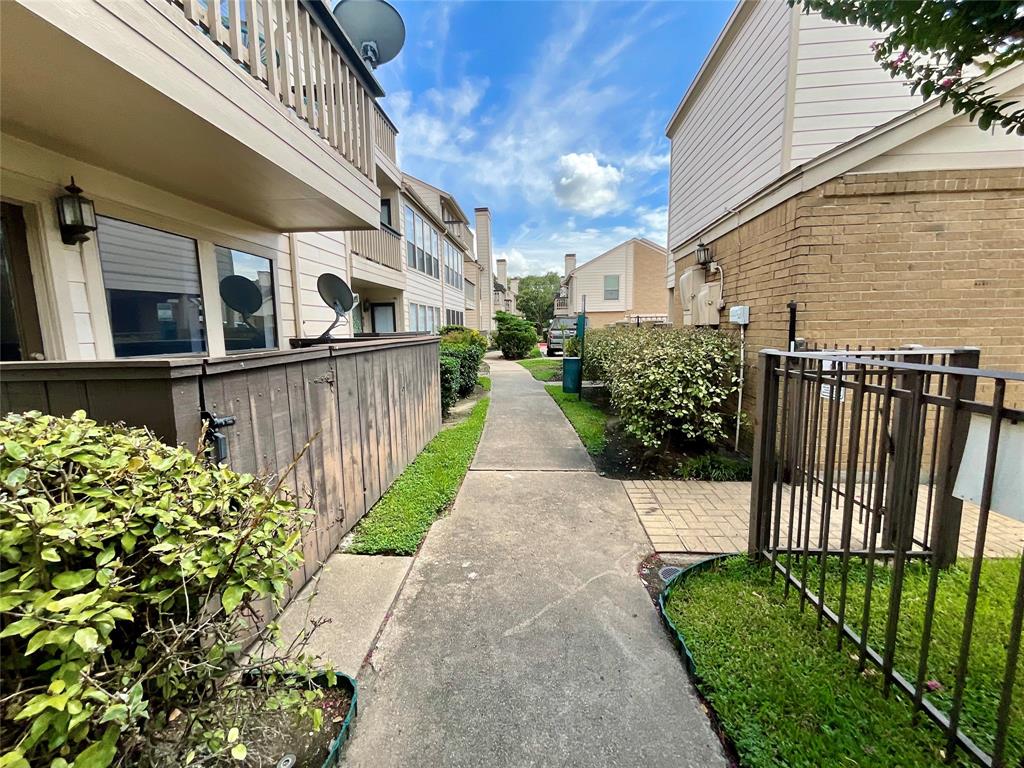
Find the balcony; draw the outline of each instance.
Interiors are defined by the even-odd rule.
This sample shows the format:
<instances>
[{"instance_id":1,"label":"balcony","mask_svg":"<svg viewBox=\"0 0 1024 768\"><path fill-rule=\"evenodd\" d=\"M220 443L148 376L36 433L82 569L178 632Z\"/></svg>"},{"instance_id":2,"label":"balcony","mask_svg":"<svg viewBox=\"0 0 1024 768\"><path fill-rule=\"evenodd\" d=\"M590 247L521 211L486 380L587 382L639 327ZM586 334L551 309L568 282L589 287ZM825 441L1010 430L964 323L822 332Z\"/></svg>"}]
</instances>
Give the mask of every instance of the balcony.
<instances>
[{"instance_id":1,"label":"balcony","mask_svg":"<svg viewBox=\"0 0 1024 768\"><path fill-rule=\"evenodd\" d=\"M380 196L376 186L375 132L379 122L375 99L382 91L324 4L316 0L222 0L216 3L205 0L79 0L75 2L15 0L4 3L2 38L3 133L280 231L360 229L378 225Z\"/></svg>"},{"instance_id":2,"label":"balcony","mask_svg":"<svg viewBox=\"0 0 1024 768\"><path fill-rule=\"evenodd\" d=\"M566 297L555 297L554 310L556 316L566 316L572 314L570 308L570 300Z\"/></svg>"},{"instance_id":3,"label":"balcony","mask_svg":"<svg viewBox=\"0 0 1024 768\"><path fill-rule=\"evenodd\" d=\"M402 239L399 233L389 227L383 226L379 230L357 231L349 233L351 250L354 255L358 255L383 266L399 271L402 271Z\"/></svg>"},{"instance_id":4,"label":"balcony","mask_svg":"<svg viewBox=\"0 0 1024 768\"><path fill-rule=\"evenodd\" d=\"M460 221L446 221L449 236L459 243L464 250L470 253L473 253L473 238L467 225Z\"/></svg>"}]
</instances>

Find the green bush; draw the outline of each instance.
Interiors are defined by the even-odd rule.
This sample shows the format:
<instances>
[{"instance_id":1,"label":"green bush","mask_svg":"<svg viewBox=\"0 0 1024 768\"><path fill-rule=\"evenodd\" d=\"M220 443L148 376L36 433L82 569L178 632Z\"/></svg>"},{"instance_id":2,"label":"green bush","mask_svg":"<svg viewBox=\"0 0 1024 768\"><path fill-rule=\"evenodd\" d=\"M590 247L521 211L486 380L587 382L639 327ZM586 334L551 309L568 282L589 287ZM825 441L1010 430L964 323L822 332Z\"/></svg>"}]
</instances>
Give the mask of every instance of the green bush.
<instances>
[{"instance_id":1,"label":"green bush","mask_svg":"<svg viewBox=\"0 0 1024 768\"><path fill-rule=\"evenodd\" d=\"M686 459L674 470L674 474L682 479L723 482L728 481L749 481L752 477L752 465L750 460L741 458L734 458L714 453L709 453L700 456Z\"/></svg>"},{"instance_id":2,"label":"green bush","mask_svg":"<svg viewBox=\"0 0 1024 768\"><path fill-rule=\"evenodd\" d=\"M456 326L446 326L446 330L442 328L441 340L442 344L468 344L479 347L481 351L481 356L485 353L488 347L488 339L481 333L473 329L463 328Z\"/></svg>"},{"instance_id":3,"label":"green bush","mask_svg":"<svg viewBox=\"0 0 1024 768\"><path fill-rule=\"evenodd\" d=\"M441 400L442 416L447 417L452 406L457 403L461 377L461 366L459 358L442 354L439 359L440 369Z\"/></svg>"},{"instance_id":4,"label":"green bush","mask_svg":"<svg viewBox=\"0 0 1024 768\"><path fill-rule=\"evenodd\" d=\"M447 357L457 360L459 364L459 376L456 385L456 393L458 398L465 397L472 393L477 381L479 368L485 349L475 344L441 342L440 349L441 358Z\"/></svg>"},{"instance_id":5,"label":"green bush","mask_svg":"<svg viewBox=\"0 0 1024 768\"><path fill-rule=\"evenodd\" d=\"M658 448L671 438L711 444L723 438L727 419L726 402L736 390L739 359L738 347L731 335L710 329L690 330L640 327L616 329L587 334L584 355L596 357L601 377L607 384L612 404L619 413L626 430L649 448Z\"/></svg>"},{"instance_id":6,"label":"green bush","mask_svg":"<svg viewBox=\"0 0 1024 768\"><path fill-rule=\"evenodd\" d=\"M563 356L568 357L578 357L580 352L580 340L574 336L564 340L564 345Z\"/></svg>"},{"instance_id":7,"label":"green bush","mask_svg":"<svg viewBox=\"0 0 1024 768\"><path fill-rule=\"evenodd\" d=\"M589 329L585 333L585 343L583 351L583 379L590 381L607 381L608 377L607 361L614 357L619 345L626 345L630 343L631 335L636 329L632 327L614 327ZM578 337L574 343L579 344Z\"/></svg>"},{"instance_id":8,"label":"green bush","mask_svg":"<svg viewBox=\"0 0 1024 768\"><path fill-rule=\"evenodd\" d=\"M0 648L4 698L0 720L5 749L0 765L103 768L115 762L133 764L149 738L166 729L174 711L189 713L179 743L205 755L245 751L239 740L225 740L221 724L227 716L211 702L238 680L238 639L250 631L263 599L279 606L293 572L302 562L299 545L307 514L258 478L206 463L203 456L162 444L144 430L99 425L80 412L67 419L32 412L0 420L0 557ZM259 637L273 636L273 625Z\"/></svg>"},{"instance_id":9,"label":"green bush","mask_svg":"<svg viewBox=\"0 0 1024 768\"><path fill-rule=\"evenodd\" d=\"M498 326L495 335L496 343L504 358L512 360L522 359L528 356L536 346L538 339L533 325L524 319L505 312L499 311L494 315Z\"/></svg>"}]
</instances>

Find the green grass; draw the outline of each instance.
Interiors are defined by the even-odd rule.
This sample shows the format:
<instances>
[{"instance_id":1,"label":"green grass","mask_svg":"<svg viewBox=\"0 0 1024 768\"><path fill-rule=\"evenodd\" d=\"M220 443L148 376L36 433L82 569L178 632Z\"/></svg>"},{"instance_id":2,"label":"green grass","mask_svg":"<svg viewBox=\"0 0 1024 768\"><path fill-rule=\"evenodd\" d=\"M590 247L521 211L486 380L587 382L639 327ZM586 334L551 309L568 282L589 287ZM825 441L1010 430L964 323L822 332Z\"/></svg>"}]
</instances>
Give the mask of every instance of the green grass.
<instances>
[{"instance_id":1,"label":"green grass","mask_svg":"<svg viewBox=\"0 0 1024 768\"><path fill-rule=\"evenodd\" d=\"M478 376L478 383L484 391L488 392L491 391L491 381L490 377L484 376Z\"/></svg>"},{"instance_id":2,"label":"green grass","mask_svg":"<svg viewBox=\"0 0 1024 768\"><path fill-rule=\"evenodd\" d=\"M467 420L440 432L394 482L384 495L359 523L348 552L362 554L385 554L408 555L415 552L434 520L447 509L454 499L475 453L483 428L489 401L486 397L475 405Z\"/></svg>"},{"instance_id":3,"label":"green grass","mask_svg":"<svg viewBox=\"0 0 1024 768\"><path fill-rule=\"evenodd\" d=\"M562 392L562 386L558 385L546 385L545 388L562 410L576 431L590 454L595 455L599 454L604 450L606 443L607 414L601 409L589 402L579 400L577 394L567 394Z\"/></svg>"},{"instance_id":4,"label":"green grass","mask_svg":"<svg viewBox=\"0 0 1024 768\"><path fill-rule=\"evenodd\" d=\"M745 768L776 766L941 766L945 737L923 714L914 725L911 702L903 695L881 696L881 673L871 665L859 674L849 642L836 651L836 629L825 620L826 631L817 632L812 605L801 615L795 590L784 600L782 579L769 580L770 569L737 557L705 573L692 576L677 588L667 602L667 611L686 639L702 679L699 686L717 713ZM961 728L984 749L991 749L1015 591L1021 560L987 560L983 566ZM942 686L928 696L947 712L953 689L968 580L967 563L940 575L927 677ZM915 679L929 572L918 562L909 568L904 585L895 667L906 676ZM1024 755L1024 674L1017 671L1006 765L1019 765ZM890 570L876 569L869 637L876 650L884 646L884 607L889 602ZM866 569L858 562L850 568L848 616L860 622ZM829 563L829 603L835 608L840 584L838 562ZM973 764L958 750L953 764L965 766Z\"/></svg>"},{"instance_id":5,"label":"green grass","mask_svg":"<svg viewBox=\"0 0 1024 768\"><path fill-rule=\"evenodd\" d=\"M527 357L531 359L536 358L541 358L543 354L540 349L536 344L530 351Z\"/></svg>"},{"instance_id":6,"label":"green grass","mask_svg":"<svg viewBox=\"0 0 1024 768\"><path fill-rule=\"evenodd\" d=\"M535 379L542 381L549 381L561 372L562 368L562 361L558 358L537 358L518 361L520 365L527 369L532 374Z\"/></svg>"}]
</instances>

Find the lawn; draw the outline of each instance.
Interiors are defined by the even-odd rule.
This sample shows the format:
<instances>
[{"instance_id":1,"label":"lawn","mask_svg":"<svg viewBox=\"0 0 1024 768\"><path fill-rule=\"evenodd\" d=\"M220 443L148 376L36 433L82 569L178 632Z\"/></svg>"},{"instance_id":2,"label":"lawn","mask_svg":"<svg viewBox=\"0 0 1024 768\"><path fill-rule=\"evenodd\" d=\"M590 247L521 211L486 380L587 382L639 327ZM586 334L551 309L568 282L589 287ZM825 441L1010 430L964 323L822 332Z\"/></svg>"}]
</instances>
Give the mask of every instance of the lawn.
<instances>
[{"instance_id":1,"label":"lawn","mask_svg":"<svg viewBox=\"0 0 1024 768\"><path fill-rule=\"evenodd\" d=\"M901 695L881 696L881 673L870 664L864 673L858 673L853 648L848 642L837 652L835 628L825 620L826 631L816 631L813 606L801 615L796 591L783 599L783 579L770 580L770 568L737 558L684 581L667 600L667 612L685 638L701 678L698 686L711 704L746 768L774 766L939 766L943 763L944 734L922 714L914 725L910 700ZM1015 591L1021 560L987 560L983 566L961 728L983 748L991 750ZM930 648L928 677L938 689L929 696L939 707L947 710L954 682L968 578L965 564L941 575ZM929 572L921 563L912 566L905 579L895 669L915 678ZM1006 765L1019 765L1024 755L1024 674L1017 672ZM883 647L884 617L881 607L888 605L890 571L876 568L870 638L875 649ZM858 562L850 568L848 616L860 617L866 568ZM830 602L838 592L838 565L830 562ZM959 749L953 765L973 765Z\"/></svg>"},{"instance_id":2,"label":"lawn","mask_svg":"<svg viewBox=\"0 0 1024 768\"><path fill-rule=\"evenodd\" d=\"M558 358L536 358L532 359L526 359L518 361L520 365L527 369L532 374L535 379L542 381L549 381L557 376L560 376L562 368L562 361Z\"/></svg>"},{"instance_id":3,"label":"lawn","mask_svg":"<svg viewBox=\"0 0 1024 768\"><path fill-rule=\"evenodd\" d=\"M415 553L433 521L447 509L454 499L475 453L483 428L489 402L486 398L477 403L466 420L440 432L395 481L379 501L356 526L354 538L347 551L351 553L408 555Z\"/></svg>"},{"instance_id":4,"label":"lawn","mask_svg":"<svg viewBox=\"0 0 1024 768\"><path fill-rule=\"evenodd\" d=\"M607 414L601 409L589 402L579 400L577 394L567 394L562 392L561 385L547 385L545 388L562 410L576 431L590 454L595 455L599 454L604 450L606 443Z\"/></svg>"},{"instance_id":5,"label":"lawn","mask_svg":"<svg viewBox=\"0 0 1024 768\"><path fill-rule=\"evenodd\" d=\"M478 385L486 392L491 391L491 378L486 376L478 376Z\"/></svg>"}]
</instances>

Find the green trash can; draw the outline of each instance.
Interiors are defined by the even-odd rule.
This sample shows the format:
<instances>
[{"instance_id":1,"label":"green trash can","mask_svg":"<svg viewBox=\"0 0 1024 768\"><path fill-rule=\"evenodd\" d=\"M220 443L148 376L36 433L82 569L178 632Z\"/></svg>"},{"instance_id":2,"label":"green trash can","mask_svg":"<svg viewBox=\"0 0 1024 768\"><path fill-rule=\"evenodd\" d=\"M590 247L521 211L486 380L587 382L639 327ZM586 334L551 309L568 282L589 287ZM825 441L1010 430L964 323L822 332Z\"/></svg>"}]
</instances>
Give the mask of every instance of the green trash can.
<instances>
[{"instance_id":1,"label":"green trash can","mask_svg":"<svg viewBox=\"0 0 1024 768\"><path fill-rule=\"evenodd\" d=\"M581 389L582 373L581 358L577 357L563 357L563 374L562 381L564 393L578 394Z\"/></svg>"}]
</instances>

